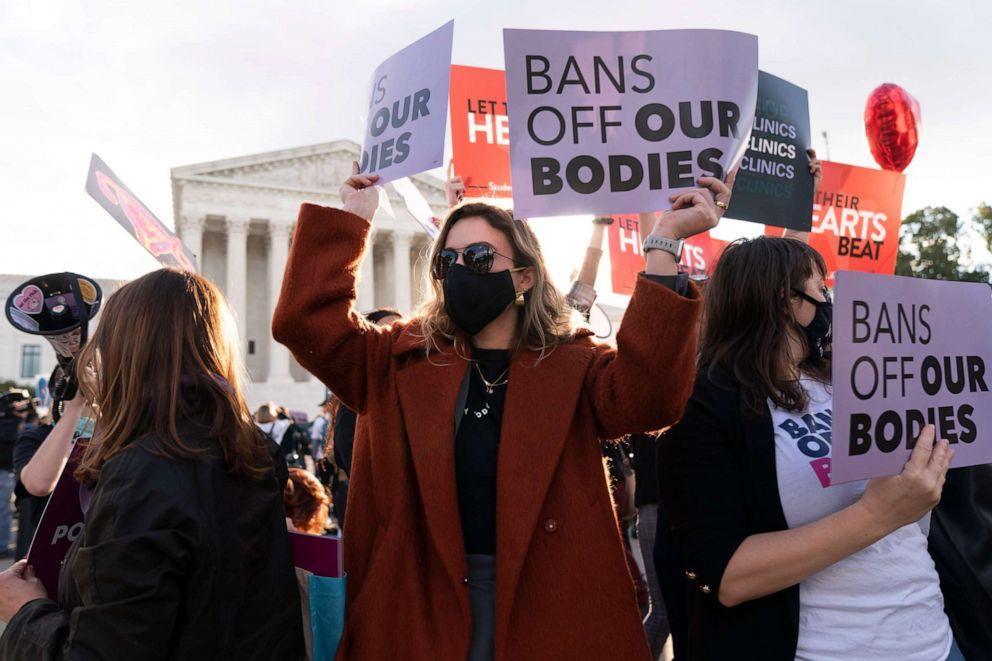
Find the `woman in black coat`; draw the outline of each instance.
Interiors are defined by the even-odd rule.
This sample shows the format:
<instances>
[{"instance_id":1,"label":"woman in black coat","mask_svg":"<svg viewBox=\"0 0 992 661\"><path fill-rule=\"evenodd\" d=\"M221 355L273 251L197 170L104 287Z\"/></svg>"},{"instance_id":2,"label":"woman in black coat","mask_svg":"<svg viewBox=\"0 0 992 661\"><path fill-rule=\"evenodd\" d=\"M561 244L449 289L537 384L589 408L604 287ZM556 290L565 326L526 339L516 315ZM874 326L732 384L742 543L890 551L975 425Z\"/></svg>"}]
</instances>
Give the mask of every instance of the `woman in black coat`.
<instances>
[{"instance_id":1,"label":"woman in black coat","mask_svg":"<svg viewBox=\"0 0 992 661\"><path fill-rule=\"evenodd\" d=\"M684 560L689 619L688 660L754 658L770 661L855 659L933 661L960 658L944 611L938 576L926 545L927 514L939 500L952 452L945 441L935 442L933 426L924 428L901 475L841 485L830 483L830 447L848 439L832 439L832 394L828 356L832 316L823 258L805 244L791 239L763 237L730 245L721 257L705 294L697 380L684 416L659 442L658 465L662 501Z\"/></svg>"},{"instance_id":2,"label":"woman in black coat","mask_svg":"<svg viewBox=\"0 0 992 661\"><path fill-rule=\"evenodd\" d=\"M85 522L61 569L57 600L50 599L31 568L22 561L0 575L0 618L9 623L0 642L0 659L301 659L304 655L299 599L282 504L286 467L277 472L268 447L252 421L238 387L240 372L236 327L221 293L208 280L188 272L161 269L126 285L107 301L98 330L77 361L96 370L96 381L82 386L99 415L94 436L74 474L80 483Z\"/></svg>"}]
</instances>

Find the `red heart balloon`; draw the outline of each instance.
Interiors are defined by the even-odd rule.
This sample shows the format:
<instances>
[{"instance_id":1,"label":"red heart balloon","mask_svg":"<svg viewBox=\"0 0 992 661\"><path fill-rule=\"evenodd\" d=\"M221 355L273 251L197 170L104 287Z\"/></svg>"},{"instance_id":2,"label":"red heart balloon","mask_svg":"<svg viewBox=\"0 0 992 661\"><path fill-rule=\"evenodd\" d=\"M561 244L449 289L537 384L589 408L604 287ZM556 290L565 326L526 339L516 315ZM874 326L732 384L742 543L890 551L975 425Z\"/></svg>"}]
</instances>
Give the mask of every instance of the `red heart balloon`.
<instances>
[{"instance_id":1,"label":"red heart balloon","mask_svg":"<svg viewBox=\"0 0 992 661\"><path fill-rule=\"evenodd\" d=\"M885 170L903 171L913 159L918 144L920 119L920 110L918 102L911 95L898 85L887 83L874 89L868 97L864 117L866 134L872 154L878 164Z\"/></svg>"}]
</instances>

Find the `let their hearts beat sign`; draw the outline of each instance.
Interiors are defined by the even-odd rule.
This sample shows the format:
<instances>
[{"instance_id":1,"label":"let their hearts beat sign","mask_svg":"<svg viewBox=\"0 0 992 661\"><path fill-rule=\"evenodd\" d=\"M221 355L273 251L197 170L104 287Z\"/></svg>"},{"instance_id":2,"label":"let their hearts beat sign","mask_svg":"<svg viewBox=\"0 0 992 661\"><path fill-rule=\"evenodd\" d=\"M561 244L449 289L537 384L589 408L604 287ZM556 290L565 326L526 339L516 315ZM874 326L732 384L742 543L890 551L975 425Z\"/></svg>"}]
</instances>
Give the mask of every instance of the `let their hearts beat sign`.
<instances>
[{"instance_id":1,"label":"let their hearts beat sign","mask_svg":"<svg viewBox=\"0 0 992 661\"><path fill-rule=\"evenodd\" d=\"M509 142L505 78L504 72L499 70L453 65L451 69L450 111L453 157L457 172L464 181L466 197L511 197Z\"/></svg>"},{"instance_id":2,"label":"let their hearts beat sign","mask_svg":"<svg viewBox=\"0 0 992 661\"><path fill-rule=\"evenodd\" d=\"M754 35L718 30L683 30L635 32L591 32L503 30L514 210L519 217L628 213L670 209L669 197L674 191L695 187L699 176L723 177L745 151L756 108L758 41Z\"/></svg>"},{"instance_id":3,"label":"let their hearts beat sign","mask_svg":"<svg viewBox=\"0 0 992 661\"><path fill-rule=\"evenodd\" d=\"M955 452L953 467L992 463L992 394L989 389L992 348L987 336L992 329L992 291L987 284L938 281L842 271L836 275L833 359L834 421L831 466L831 484L900 473L924 424L934 424L938 438L946 438Z\"/></svg>"},{"instance_id":4,"label":"let their hearts beat sign","mask_svg":"<svg viewBox=\"0 0 992 661\"><path fill-rule=\"evenodd\" d=\"M375 71L370 92L367 124L360 164L361 172L381 175L380 184L438 167L443 164L454 21L450 22L388 58Z\"/></svg>"}]
</instances>

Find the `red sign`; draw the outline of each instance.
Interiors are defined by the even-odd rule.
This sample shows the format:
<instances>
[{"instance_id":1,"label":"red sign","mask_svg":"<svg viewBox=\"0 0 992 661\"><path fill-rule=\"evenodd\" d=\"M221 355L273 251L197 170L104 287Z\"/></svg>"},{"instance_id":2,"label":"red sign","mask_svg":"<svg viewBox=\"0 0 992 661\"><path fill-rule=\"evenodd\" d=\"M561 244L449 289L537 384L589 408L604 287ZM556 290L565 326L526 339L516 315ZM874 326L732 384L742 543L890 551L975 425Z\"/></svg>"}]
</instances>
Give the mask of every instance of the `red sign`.
<instances>
[{"instance_id":1,"label":"red sign","mask_svg":"<svg viewBox=\"0 0 992 661\"><path fill-rule=\"evenodd\" d=\"M898 172L866 168L824 161L822 183L814 199L812 228L809 244L824 256L831 279L836 270L851 270L890 275L894 273L898 251L905 175Z\"/></svg>"},{"instance_id":2,"label":"red sign","mask_svg":"<svg viewBox=\"0 0 992 661\"><path fill-rule=\"evenodd\" d=\"M641 246L642 242L638 214L613 215L614 223L608 227L608 235L613 293L628 295L632 294L638 273L644 271L645 261ZM716 239L707 232L685 241L680 267L691 276L706 276L710 275L727 242Z\"/></svg>"},{"instance_id":3,"label":"red sign","mask_svg":"<svg viewBox=\"0 0 992 661\"><path fill-rule=\"evenodd\" d=\"M466 190L466 197L493 197L510 198L512 194L510 182L509 137L506 104L505 73L499 70L452 65L449 94L453 157L456 174L462 177Z\"/></svg>"}]
</instances>

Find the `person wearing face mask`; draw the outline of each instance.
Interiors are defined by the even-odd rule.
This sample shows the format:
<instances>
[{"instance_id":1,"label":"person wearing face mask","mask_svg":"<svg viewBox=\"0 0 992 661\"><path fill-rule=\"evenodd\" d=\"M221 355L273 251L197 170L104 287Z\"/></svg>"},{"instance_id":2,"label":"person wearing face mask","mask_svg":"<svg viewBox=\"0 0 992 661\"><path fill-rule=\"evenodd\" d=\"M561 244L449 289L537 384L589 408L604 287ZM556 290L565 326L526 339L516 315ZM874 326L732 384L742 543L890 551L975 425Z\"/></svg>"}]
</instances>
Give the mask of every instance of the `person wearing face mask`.
<instances>
[{"instance_id":1,"label":"person wearing face mask","mask_svg":"<svg viewBox=\"0 0 992 661\"><path fill-rule=\"evenodd\" d=\"M952 453L945 440L935 441L932 425L923 430L902 473L891 477L831 486L829 478L830 444L849 440L832 438L832 398L829 356L833 313L822 257L805 243L792 239L763 237L731 244L722 255L706 290L695 388L681 421L659 439L658 468L662 501L684 560L689 618L687 661L740 658L744 649L767 661L800 659L810 661L871 658L877 661L929 661L962 658L951 634L934 563L927 551L929 513L939 500Z\"/></svg>"},{"instance_id":2,"label":"person wearing face mask","mask_svg":"<svg viewBox=\"0 0 992 661\"><path fill-rule=\"evenodd\" d=\"M343 211L303 205L273 322L273 336L358 414L345 539L347 582L346 621L337 659L650 659L603 468L598 440L664 427L678 419L691 390L698 294L676 267L681 240L715 226L730 200L730 187L720 180L703 177L697 187L672 196L673 206L645 241L647 274L640 276L615 347L593 342L588 331L573 328L570 307L550 280L537 240L526 222L488 204L465 204L450 211L431 252L433 295L411 319L380 328L354 310L355 278L378 202L377 177L359 175L357 167L341 189Z\"/></svg>"}]
</instances>

